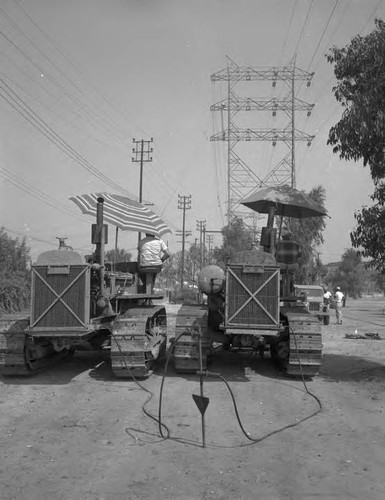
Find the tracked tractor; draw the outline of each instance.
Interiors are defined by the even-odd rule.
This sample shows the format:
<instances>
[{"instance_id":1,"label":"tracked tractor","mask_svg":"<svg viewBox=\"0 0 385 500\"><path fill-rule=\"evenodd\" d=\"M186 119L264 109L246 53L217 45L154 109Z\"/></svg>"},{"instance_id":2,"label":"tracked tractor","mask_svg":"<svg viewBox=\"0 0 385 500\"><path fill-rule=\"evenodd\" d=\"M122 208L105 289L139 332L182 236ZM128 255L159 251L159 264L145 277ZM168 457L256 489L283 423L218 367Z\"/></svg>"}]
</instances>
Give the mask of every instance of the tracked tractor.
<instances>
[{"instance_id":1,"label":"tracked tractor","mask_svg":"<svg viewBox=\"0 0 385 500\"><path fill-rule=\"evenodd\" d=\"M277 245L277 230L274 226L274 216L283 213L289 206L286 200L280 204L276 200L264 205L268 215L267 226L262 229L259 249L246 250L238 253L227 264L224 270L215 265L210 265L202 269L198 276L198 282L201 292L207 296L207 306L197 305L182 306L177 317L175 336L179 339L174 348L175 369L180 372L192 372L200 370L200 364L207 369L207 363L214 351L213 347L238 351L253 351L263 357L267 352L287 374L309 376L316 375L320 369L322 354L321 324L315 315L311 314L299 297L294 293L294 278L300 249L298 244L290 240L280 240ZM299 212L305 216L325 215L322 210L316 211L314 205L310 204L314 212Z\"/></svg>"},{"instance_id":2,"label":"tracked tractor","mask_svg":"<svg viewBox=\"0 0 385 500\"><path fill-rule=\"evenodd\" d=\"M145 274L139 272L137 262L118 263L108 270L104 258L104 248L107 241L107 225L103 223L103 198L98 198L96 225L92 224L92 243L96 245L95 253L88 260L79 253L61 244L58 249L41 253L32 267L31 309L29 318L16 322L2 337L1 347L4 359L3 374L8 375L29 375L49 364L55 363L59 358L80 350L102 350L107 353L111 363L112 372L118 377L145 377L149 375L156 360L160 358L166 349L167 321L165 307L153 304L163 296L153 293L153 273L157 271L149 269Z\"/></svg>"}]
</instances>

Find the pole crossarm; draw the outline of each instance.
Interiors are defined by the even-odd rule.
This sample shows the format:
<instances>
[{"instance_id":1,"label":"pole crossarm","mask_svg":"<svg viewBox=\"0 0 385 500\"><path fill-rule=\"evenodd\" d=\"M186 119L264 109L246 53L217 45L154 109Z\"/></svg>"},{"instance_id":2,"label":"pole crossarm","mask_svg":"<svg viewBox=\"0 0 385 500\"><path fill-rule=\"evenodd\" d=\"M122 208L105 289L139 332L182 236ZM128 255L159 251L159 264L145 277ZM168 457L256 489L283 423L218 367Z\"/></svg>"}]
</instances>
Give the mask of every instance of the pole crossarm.
<instances>
[{"instance_id":1,"label":"pole crossarm","mask_svg":"<svg viewBox=\"0 0 385 500\"><path fill-rule=\"evenodd\" d=\"M229 99L225 99L216 103L210 107L210 111L227 111L230 109L234 111L292 111L292 102L290 97L281 99L273 98L250 98L252 97L240 98L235 96L231 99L229 104ZM297 111L304 111L311 112L314 107L314 105L297 98L294 99L294 109Z\"/></svg>"},{"instance_id":2,"label":"pole crossarm","mask_svg":"<svg viewBox=\"0 0 385 500\"><path fill-rule=\"evenodd\" d=\"M289 66L281 67L258 68L247 66L242 66L232 65L211 75L211 81L254 81L258 80L281 81L292 80L293 78L296 80L311 81L314 75L314 72L308 72L299 68Z\"/></svg>"},{"instance_id":3,"label":"pole crossarm","mask_svg":"<svg viewBox=\"0 0 385 500\"><path fill-rule=\"evenodd\" d=\"M291 130L285 129L254 129L249 128L245 129L232 129L230 135L228 129L222 131L210 137L210 141L268 141L272 142L279 141L290 142L292 139L292 134ZM295 130L294 137L295 141L304 141L311 142L315 136L306 133L299 130Z\"/></svg>"}]
</instances>

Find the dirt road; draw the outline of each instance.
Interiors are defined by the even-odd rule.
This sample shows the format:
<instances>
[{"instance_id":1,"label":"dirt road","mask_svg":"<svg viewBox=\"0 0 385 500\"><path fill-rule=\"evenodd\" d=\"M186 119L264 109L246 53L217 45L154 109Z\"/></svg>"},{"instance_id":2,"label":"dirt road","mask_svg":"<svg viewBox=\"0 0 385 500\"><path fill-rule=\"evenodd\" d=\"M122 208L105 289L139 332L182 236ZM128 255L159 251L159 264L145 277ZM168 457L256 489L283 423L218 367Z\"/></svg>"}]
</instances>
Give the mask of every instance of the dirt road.
<instances>
[{"instance_id":1,"label":"dirt road","mask_svg":"<svg viewBox=\"0 0 385 500\"><path fill-rule=\"evenodd\" d=\"M266 359L229 353L218 353L210 369L222 374L232 390L243 428L255 442L245 437L237 421L230 393L224 382L216 377L204 383L204 391L210 402L205 415L207 448L202 447L201 417L191 395L199 393L199 380L193 376L177 376L170 367L164 382L161 411L164 438L160 435L158 423L144 414L142 405L152 396L143 409L158 418L162 372L155 373L139 387L136 382L114 379L104 359L97 355L79 355L29 379L0 377L0 440L1 450L0 473L0 500L37 500L168 500L226 500L337 499L382 500L385 495L385 333L384 299L366 299L349 302L344 310L343 325L336 325L333 316L329 326L323 326L324 358L321 374L306 384L309 394L302 381L285 377ZM345 333L379 333L384 340L368 340L344 339ZM175 316L176 306L168 306L168 318ZM312 394L322 403L321 412L317 401Z\"/></svg>"}]
</instances>

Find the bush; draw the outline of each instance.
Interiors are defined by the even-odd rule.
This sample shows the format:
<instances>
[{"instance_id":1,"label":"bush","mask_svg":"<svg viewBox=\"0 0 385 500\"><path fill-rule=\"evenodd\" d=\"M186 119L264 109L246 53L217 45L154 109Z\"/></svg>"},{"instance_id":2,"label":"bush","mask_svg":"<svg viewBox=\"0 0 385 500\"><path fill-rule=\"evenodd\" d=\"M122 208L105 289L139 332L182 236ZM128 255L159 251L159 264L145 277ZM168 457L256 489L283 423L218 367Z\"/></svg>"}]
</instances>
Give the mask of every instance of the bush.
<instances>
[{"instance_id":1,"label":"bush","mask_svg":"<svg viewBox=\"0 0 385 500\"><path fill-rule=\"evenodd\" d=\"M5 312L12 312L21 311L29 308L30 300L30 272L28 269L28 264L30 260L29 249L24 238L21 242L18 238L11 238L2 226L0 229L0 311Z\"/></svg>"},{"instance_id":2,"label":"bush","mask_svg":"<svg viewBox=\"0 0 385 500\"><path fill-rule=\"evenodd\" d=\"M0 311L8 313L13 312L22 311L30 307L30 280L25 276L17 276L16 276L0 279Z\"/></svg>"}]
</instances>

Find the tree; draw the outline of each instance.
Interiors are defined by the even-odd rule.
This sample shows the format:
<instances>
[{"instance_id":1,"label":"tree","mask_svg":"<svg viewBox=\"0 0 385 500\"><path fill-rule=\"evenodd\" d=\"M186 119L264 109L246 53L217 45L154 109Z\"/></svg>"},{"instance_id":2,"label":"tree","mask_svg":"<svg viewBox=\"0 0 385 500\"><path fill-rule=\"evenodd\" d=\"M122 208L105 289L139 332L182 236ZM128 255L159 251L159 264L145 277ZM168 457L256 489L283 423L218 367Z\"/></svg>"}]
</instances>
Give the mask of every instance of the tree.
<instances>
[{"instance_id":1,"label":"tree","mask_svg":"<svg viewBox=\"0 0 385 500\"><path fill-rule=\"evenodd\" d=\"M325 272L320 261L317 249L323 242L323 231L325 227L324 217L312 217L303 219L285 218L283 224L284 229L293 233L293 239L299 243L301 250L301 256L298 262L298 271L296 274L296 282L299 284L309 284L313 283L321 278ZM319 186L314 188L309 193L303 193L320 207L324 210L326 195L324 186Z\"/></svg>"},{"instance_id":2,"label":"tree","mask_svg":"<svg viewBox=\"0 0 385 500\"><path fill-rule=\"evenodd\" d=\"M180 282L182 259L182 252L179 251L170 256L170 257L164 264L162 274L167 284L167 288L179 288ZM195 284L196 280L196 274L200 268L200 249L198 245L194 244L185 252L184 259L184 281L191 285Z\"/></svg>"},{"instance_id":3,"label":"tree","mask_svg":"<svg viewBox=\"0 0 385 500\"><path fill-rule=\"evenodd\" d=\"M105 254L105 260L108 262L130 262L132 258L132 253L130 252L125 251L127 250L117 248L117 251L115 255L115 250L108 250Z\"/></svg>"},{"instance_id":4,"label":"tree","mask_svg":"<svg viewBox=\"0 0 385 500\"><path fill-rule=\"evenodd\" d=\"M242 219L238 217L234 217L230 224L222 228L223 242L222 247L216 247L213 251L213 257L218 263L218 265L223 265L238 252L248 250L251 248L251 244L254 238L253 232L245 225Z\"/></svg>"},{"instance_id":5,"label":"tree","mask_svg":"<svg viewBox=\"0 0 385 500\"><path fill-rule=\"evenodd\" d=\"M29 249L24 238L21 242L18 238L14 239L8 236L4 229L0 227L0 310L7 311L19 311L28 307L30 299L30 273L28 268L30 260Z\"/></svg>"},{"instance_id":6,"label":"tree","mask_svg":"<svg viewBox=\"0 0 385 500\"><path fill-rule=\"evenodd\" d=\"M342 256L341 261L334 273L330 278L333 287L340 286L342 290L354 299L361 297L368 280L368 274L362 261L360 253L353 249L347 249Z\"/></svg>"},{"instance_id":7,"label":"tree","mask_svg":"<svg viewBox=\"0 0 385 500\"><path fill-rule=\"evenodd\" d=\"M355 212L357 227L350 235L353 247L361 250L363 256L372 258L371 265L380 270L385 269L385 244L383 224L385 217L385 150L384 146L385 134L385 60L383 56L385 52L385 23L381 20L375 19L375 28L370 34L364 37L358 35L352 39L350 44L343 48L331 47L326 59L334 66L334 72L338 82L333 90L337 101L341 103L344 110L340 121L330 129L328 142L333 148L333 152L339 154L341 159L358 161L362 158L364 166L369 166L375 189L371 197L374 205Z\"/></svg>"}]
</instances>

